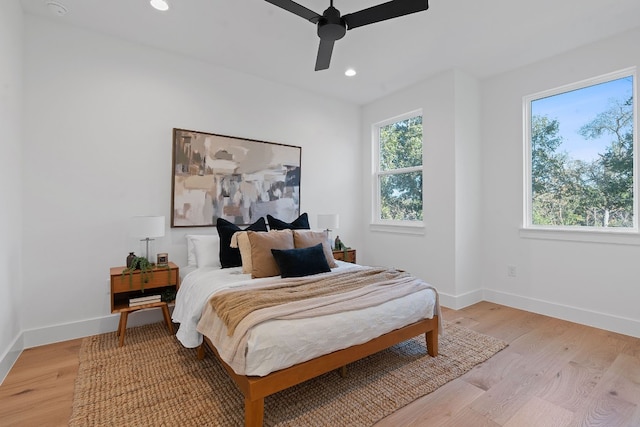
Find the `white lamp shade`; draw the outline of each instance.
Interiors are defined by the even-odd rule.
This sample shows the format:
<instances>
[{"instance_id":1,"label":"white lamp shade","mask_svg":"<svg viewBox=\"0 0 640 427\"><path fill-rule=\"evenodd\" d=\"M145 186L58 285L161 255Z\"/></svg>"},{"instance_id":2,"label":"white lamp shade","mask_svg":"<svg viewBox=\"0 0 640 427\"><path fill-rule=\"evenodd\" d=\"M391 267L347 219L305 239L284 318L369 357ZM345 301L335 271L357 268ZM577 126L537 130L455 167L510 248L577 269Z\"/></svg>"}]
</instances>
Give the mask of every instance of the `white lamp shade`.
<instances>
[{"instance_id":1,"label":"white lamp shade","mask_svg":"<svg viewBox=\"0 0 640 427\"><path fill-rule=\"evenodd\" d=\"M137 216L130 219L130 235L134 237L147 238L163 237L165 234L165 216Z\"/></svg>"},{"instance_id":2,"label":"white lamp shade","mask_svg":"<svg viewBox=\"0 0 640 427\"><path fill-rule=\"evenodd\" d=\"M339 228L339 214L318 214L318 227L322 229L334 230Z\"/></svg>"}]
</instances>

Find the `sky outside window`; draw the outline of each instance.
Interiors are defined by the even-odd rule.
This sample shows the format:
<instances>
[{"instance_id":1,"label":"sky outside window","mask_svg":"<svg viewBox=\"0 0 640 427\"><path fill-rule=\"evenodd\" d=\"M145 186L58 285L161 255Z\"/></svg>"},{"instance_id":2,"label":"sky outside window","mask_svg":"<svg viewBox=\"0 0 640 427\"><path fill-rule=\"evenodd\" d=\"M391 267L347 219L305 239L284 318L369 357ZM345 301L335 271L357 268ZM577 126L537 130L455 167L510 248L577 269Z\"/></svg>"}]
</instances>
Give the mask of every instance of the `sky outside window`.
<instances>
[{"instance_id":1,"label":"sky outside window","mask_svg":"<svg viewBox=\"0 0 640 427\"><path fill-rule=\"evenodd\" d=\"M536 100L531 102L531 116L547 116L550 120L557 119L559 123L559 134L562 138L563 142L557 151L565 151L575 160L591 161L598 158L598 154L603 153L605 149L612 141L612 135L606 135L597 139L585 139L579 132L580 128L592 120L600 113L607 110L610 105L610 101L615 100L626 101L633 93L633 78L630 76Z\"/></svg>"}]
</instances>

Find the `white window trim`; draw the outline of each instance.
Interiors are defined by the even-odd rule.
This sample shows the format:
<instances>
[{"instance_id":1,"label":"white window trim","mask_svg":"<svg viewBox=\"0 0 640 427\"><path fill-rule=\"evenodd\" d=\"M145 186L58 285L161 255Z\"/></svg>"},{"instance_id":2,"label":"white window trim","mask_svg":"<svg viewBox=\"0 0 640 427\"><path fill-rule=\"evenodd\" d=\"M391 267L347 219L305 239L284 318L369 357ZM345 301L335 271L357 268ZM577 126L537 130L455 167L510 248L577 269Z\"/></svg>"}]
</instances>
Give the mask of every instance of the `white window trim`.
<instances>
[{"instance_id":1,"label":"white window trim","mask_svg":"<svg viewBox=\"0 0 640 427\"><path fill-rule=\"evenodd\" d=\"M400 221L396 221L392 224L370 224L369 229L374 232L382 232L398 234L417 235L425 235L426 231L423 223L418 224L414 224L409 221L404 222Z\"/></svg>"},{"instance_id":2,"label":"white window trim","mask_svg":"<svg viewBox=\"0 0 640 427\"><path fill-rule=\"evenodd\" d=\"M540 92L523 97L523 109L524 167L525 173L523 183L523 225L520 230L520 236L526 238L588 242L593 242L623 244L640 244L640 234L638 226L638 158L640 154L638 150L638 115L638 84L636 67L630 67L624 69ZM633 213L633 226L624 228L551 226L532 224L532 193L531 178L532 168L531 155L531 102L543 98L630 76L633 78L633 108L633 132L634 148L633 171L634 180L633 187L634 196Z\"/></svg>"},{"instance_id":3,"label":"white window trim","mask_svg":"<svg viewBox=\"0 0 640 427\"><path fill-rule=\"evenodd\" d=\"M424 163L424 119L422 109L418 109L372 124L372 131L372 198L370 231L375 231L408 234L424 234L424 220L420 221L410 221L384 220L380 219L380 191L379 178L384 175L392 175L394 174L421 171L423 175L423 219L424 217L424 173L423 169ZM420 166L382 171L379 170L380 166L380 128L404 120L418 116L423 116L423 135L422 144L423 158Z\"/></svg>"}]
</instances>

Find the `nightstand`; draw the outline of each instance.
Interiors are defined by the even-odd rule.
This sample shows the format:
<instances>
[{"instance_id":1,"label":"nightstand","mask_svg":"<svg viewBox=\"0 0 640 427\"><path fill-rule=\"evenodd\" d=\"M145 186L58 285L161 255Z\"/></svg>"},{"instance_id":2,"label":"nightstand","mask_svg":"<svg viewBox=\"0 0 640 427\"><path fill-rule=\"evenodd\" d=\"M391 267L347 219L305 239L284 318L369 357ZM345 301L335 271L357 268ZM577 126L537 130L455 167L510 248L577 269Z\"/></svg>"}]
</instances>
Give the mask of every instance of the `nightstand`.
<instances>
[{"instance_id":1,"label":"nightstand","mask_svg":"<svg viewBox=\"0 0 640 427\"><path fill-rule=\"evenodd\" d=\"M333 253L334 259L352 263L356 263L356 250L354 249L348 249L344 250L333 250Z\"/></svg>"},{"instance_id":2,"label":"nightstand","mask_svg":"<svg viewBox=\"0 0 640 427\"><path fill-rule=\"evenodd\" d=\"M151 272L143 274L140 270L122 274L126 267L114 267L110 269L111 295L111 313L120 313L120 319L117 334L119 338L119 346L123 345L129 313L144 309L161 308L166 323L170 333L173 334L173 327L168 307L168 301L155 301L134 306L129 305L129 299L162 294L168 291L177 292L179 285L179 267L170 261L167 267L155 267Z\"/></svg>"}]
</instances>

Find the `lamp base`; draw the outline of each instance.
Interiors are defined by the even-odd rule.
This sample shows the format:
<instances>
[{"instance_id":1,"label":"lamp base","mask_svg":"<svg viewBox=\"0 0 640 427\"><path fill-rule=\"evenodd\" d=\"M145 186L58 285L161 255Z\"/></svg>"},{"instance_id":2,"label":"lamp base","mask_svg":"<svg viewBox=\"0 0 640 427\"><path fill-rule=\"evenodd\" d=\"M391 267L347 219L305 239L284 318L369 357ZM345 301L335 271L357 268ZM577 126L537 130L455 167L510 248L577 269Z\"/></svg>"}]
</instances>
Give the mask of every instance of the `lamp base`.
<instances>
[{"instance_id":1,"label":"lamp base","mask_svg":"<svg viewBox=\"0 0 640 427\"><path fill-rule=\"evenodd\" d=\"M154 264L155 254L155 250L154 239L149 238L145 238L140 240L141 248L140 253L152 264Z\"/></svg>"},{"instance_id":2,"label":"lamp base","mask_svg":"<svg viewBox=\"0 0 640 427\"><path fill-rule=\"evenodd\" d=\"M329 245L329 246L333 251L335 248L333 242L331 238L331 231L332 230L328 229L323 230L326 232L327 236L327 241Z\"/></svg>"}]
</instances>

